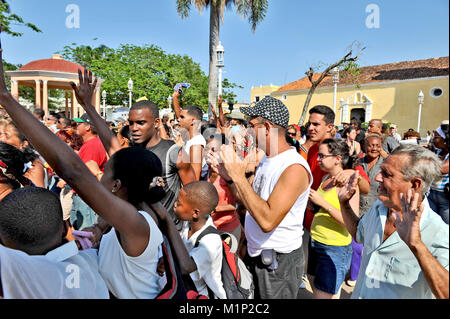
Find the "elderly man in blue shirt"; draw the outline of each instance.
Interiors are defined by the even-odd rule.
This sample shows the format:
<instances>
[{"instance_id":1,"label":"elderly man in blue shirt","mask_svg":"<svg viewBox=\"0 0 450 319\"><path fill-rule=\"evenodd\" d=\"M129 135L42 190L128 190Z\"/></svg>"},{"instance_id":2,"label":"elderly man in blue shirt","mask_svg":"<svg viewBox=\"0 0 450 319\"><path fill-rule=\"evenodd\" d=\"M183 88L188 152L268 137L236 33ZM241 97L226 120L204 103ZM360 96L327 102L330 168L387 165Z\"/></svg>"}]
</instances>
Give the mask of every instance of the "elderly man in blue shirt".
<instances>
[{"instance_id":1,"label":"elderly man in blue shirt","mask_svg":"<svg viewBox=\"0 0 450 319\"><path fill-rule=\"evenodd\" d=\"M356 241L364 244L364 248L359 276L351 298L375 298L379 299L392 298L412 299L431 298L449 298L449 274L448 270L449 254L449 228L436 213L431 210L426 197L431 184L441 177L439 158L432 152L418 145L402 145L391 153L381 166L381 171L375 178L380 184L378 191L378 200L362 218L356 217L348 202L357 189L358 172L354 174L348 184L347 188L343 188L339 195L343 217L346 227Z\"/></svg>"}]
</instances>

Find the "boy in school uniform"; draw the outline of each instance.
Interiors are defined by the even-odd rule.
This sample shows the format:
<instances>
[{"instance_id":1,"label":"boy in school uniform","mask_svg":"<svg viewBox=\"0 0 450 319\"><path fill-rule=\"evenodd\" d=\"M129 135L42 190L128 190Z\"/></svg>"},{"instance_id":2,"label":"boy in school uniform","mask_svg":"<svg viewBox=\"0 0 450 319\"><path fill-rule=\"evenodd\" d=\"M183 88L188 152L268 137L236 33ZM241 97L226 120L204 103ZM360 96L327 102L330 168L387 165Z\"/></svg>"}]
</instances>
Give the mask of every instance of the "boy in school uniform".
<instances>
[{"instance_id":1,"label":"boy in school uniform","mask_svg":"<svg viewBox=\"0 0 450 319\"><path fill-rule=\"evenodd\" d=\"M190 274L199 293L213 299L213 298L226 299L226 294L223 285L221 276L222 260L222 249L223 249L221 237L215 234L209 234L204 236L196 246L197 239L202 232L210 226L215 227L212 219L210 215L215 209L219 200L217 191L212 183L204 181L200 181L185 185L180 191L177 202L175 203L174 210L177 217L183 221L183 227L180 234L190 255L195 262L197 267L196 271ZM212 292L214 296L208 295L208 288Z\"/></svg>"},{"instance_id":2,"label":"boy in school uniform","mask_svg":"<svg viewBox=\"0 0 450 319\"><path fill-rule=\"evenodd\" d=\"M76 241L67 242L65 238L67 231L67 226L63 220L62 209L58 197L50 191L42 188L30 187L24 187L16 190L4 198L0 203L0 298L11 299L108 299L109 295L107 287L98 270L98 258L97 251L93 249L79 251Z\"/></svg>"}]
</instances>

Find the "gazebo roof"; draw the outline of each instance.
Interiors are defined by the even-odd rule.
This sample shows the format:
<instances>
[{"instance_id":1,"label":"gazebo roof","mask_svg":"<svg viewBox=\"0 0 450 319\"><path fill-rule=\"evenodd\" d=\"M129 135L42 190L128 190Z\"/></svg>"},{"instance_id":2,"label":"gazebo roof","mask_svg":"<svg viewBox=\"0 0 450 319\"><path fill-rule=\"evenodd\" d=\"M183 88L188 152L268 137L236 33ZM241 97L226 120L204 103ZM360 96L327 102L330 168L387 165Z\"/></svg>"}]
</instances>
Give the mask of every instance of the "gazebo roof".
<instances>
[{"instance_id":1,"label":"gazebo roof","mask_svg":"<svg viewBox=\"0 0 450 319\"><path fill-rule=\"evenodd\" d=\"M68 61L62 59L62 56L58 55L53 55L51 59L44 59L33 61L21 67L18 71L49 71L56 72L73 73L78 74L78 69L84 71L84 67L78 64Z\"/></svg>"}]
</instances>

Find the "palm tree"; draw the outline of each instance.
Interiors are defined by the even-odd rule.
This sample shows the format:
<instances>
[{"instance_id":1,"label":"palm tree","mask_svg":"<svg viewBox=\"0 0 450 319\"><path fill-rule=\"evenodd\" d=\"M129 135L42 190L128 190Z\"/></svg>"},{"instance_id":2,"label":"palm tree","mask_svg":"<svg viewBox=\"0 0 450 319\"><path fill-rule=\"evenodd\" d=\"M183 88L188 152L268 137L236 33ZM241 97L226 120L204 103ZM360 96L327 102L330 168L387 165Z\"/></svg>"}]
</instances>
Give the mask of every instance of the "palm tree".
<instances>
[{"instance_id":1,"label":"palm tree","mask_svg":"<svg viewBox=\"0 0 450 319\"><path fill-rule=\"evenodd\" d=\"M215 107L216 105L217 93L217 70L216 66L217 62L216 51L215 53L216 48L219 43L220 21L223 23L223 15L226 8L230 8L234 5L238 14L248 19L253 31L254 32L258 23L264 19L268 8L268 0L176 0L177 7L177 11L181 18L188 18L192 3L201 13L203 9L210 7L210 28L209 51L209 93L208 100L209 104Z\"/></svg>"}]
</instances>

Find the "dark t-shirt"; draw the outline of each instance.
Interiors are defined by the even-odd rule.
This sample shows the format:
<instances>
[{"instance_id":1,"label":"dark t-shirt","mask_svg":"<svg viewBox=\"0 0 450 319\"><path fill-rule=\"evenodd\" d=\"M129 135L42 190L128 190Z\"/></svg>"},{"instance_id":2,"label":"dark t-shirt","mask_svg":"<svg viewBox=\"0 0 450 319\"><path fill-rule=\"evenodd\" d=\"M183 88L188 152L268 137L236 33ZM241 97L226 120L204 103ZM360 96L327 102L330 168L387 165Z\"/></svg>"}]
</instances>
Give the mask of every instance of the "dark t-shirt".
<instances>
[{"instance_id":1,"label":"dark t-shirt","mask_svg":"<svg viewBox=\"0 0 450 319\"><path fill-rule=\"evenodd\" d=\"M182 186L181 180L178 174L177 162L179 151L182 148L170 140L161 139L160 143L152 147L148 147L147 150L151 151L161 160L163 171L162 176L166 185L164 189L166 193L165 197L161 201L162 205L167 209L175 220L175 215L173 209L174 204L177 199L180 190Z\"/></svg>"}]
</instances>

